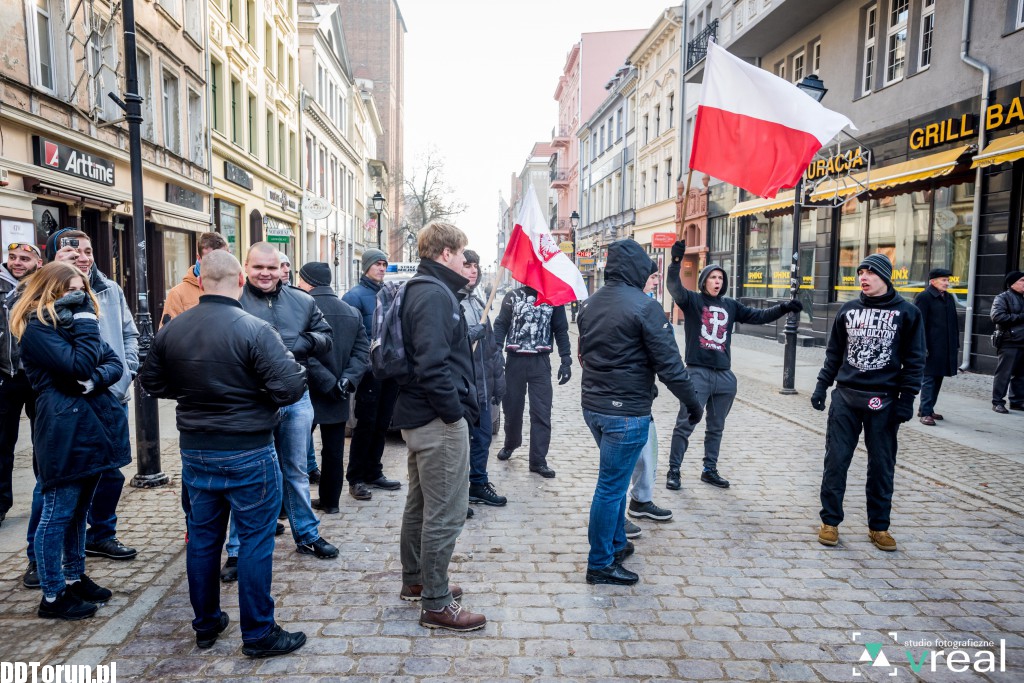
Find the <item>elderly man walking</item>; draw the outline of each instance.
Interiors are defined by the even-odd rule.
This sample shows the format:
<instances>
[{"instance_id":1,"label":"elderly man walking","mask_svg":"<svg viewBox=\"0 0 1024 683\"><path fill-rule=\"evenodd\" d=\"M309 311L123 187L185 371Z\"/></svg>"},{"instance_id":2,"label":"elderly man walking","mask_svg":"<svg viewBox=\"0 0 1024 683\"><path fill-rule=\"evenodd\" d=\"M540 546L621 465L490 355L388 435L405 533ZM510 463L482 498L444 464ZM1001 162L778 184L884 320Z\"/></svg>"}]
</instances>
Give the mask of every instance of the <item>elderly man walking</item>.
<instances>
[{"instance_id":1,"label":"elderly man walking","mask_svg":"<svg viewBox=\"0 0 1024 683\"><path fill-rule=\"evenodd\" d=\"M920 311L925 335L926 357L918 414L921 424L932 426L945 418L934 410L944 377L955 377L958 371L957 354L959 346L959 330L954 296L948 292L952 271L944 268L935 268L929 272L929 285L915 297L914 303Z\"/></svg>"}]
</instances>

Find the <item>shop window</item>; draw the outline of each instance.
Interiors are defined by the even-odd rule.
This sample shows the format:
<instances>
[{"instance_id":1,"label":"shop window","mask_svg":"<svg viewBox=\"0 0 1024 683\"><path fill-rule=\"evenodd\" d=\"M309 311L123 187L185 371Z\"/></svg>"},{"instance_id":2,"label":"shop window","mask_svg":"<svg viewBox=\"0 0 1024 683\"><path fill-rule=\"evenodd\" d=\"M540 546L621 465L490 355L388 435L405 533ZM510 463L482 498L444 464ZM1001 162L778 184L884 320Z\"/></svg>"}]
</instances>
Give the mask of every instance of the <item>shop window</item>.
<instances>
[{"instance_id":1,"label":"shop window","mask_svg":"<svg viewBox=\"0 0 1024 683\"><path fill-rule=\"evenodd\" d=\"M924 0L924 4L922 9L920 50L919 59L919 71L929 67L931 62L934 29L935 11L935 0Z\"/></svg>"},{"instance_id":2,"label":"shop window","mask_svg":"<svg viewBox=\"0 0 1024 683\"><path fill-rule=\"evenodd\" d=\"M162 240L164 287L165 292L177 285L180 280L192 266L194 257L191 235L189 233L173 230L161 230Z\"/></svg>"},{"instance_id":3,"label":"shop window","mask_svg":"<svg viewBox=\"0 0 1024 683\"><path fill-rule=\"evenodd\" d=\"M162 77L163 131L163 142L165 147L176 154L181 154L180 139L179 79L173 74L164 70Z\"/></svg>"},{"instance_id":4,"label":"shop window","mask_svg":"<svg viewBox=\"0 0 1024 683\"><path fill-rule=\"evenodd\" d=\"M785 298L789 296L791 285L793 218L791 213L769 217L759 214L748 218L745 249L747 268L743 278L742 296L760 298ZM813 286L813 259L817 210L811 209L802 211L798 265L801 282ZM723 247L731 247L731 235L729 241L710 246L712 251L726 251ZM721 225L727 225L724 218L720 218ZM809 320L809 312L804 317ZM716 236L716 240L723 238Z\"/></svg>"},{"instance_id":5,"label":"shop window","mask_svg":"<svg viewBox=\"0 0 1024 683\"><path fill-rule=\"evenodd\" d=\"M877 16L878 10L877 5L872 5L864 10L864 38L862 50L863 59L862 66L862 85L861 90L862 94L868 94L872 92L874 83L873 78L876 66L876 48Z\"/></svg>"},{"instance_id":6,"label":"shop window","mask_svg":"<svg viewBox=\"0 0 1024 683\"><path fill-rule=\"evenodd\" d=\"M36 201L32 203L36 241L36 245L44 245L50 235L65 226L66 215L64 205L44 203Z\"/></svg>"},{"instance_id":7,"label":"shop window","mask_svg":"<svg viewBox=\"0 0 1024 683\"><path fill-rule=\"evenodd\" d=\"M902 79L905 71L906 59L907 29L909 9L909 0L890 0L887 24L885 62L885 84L888 85Z\"/></svg>"},{"instance_id":8,"label":"shop window","mask_svg":"<svg viewBox=\"0 0 1024 683\"><path fill-rule=\"evenodd\" d=\"M974 183L966 183L949 187L937 188L934 192L934 205L931 232L930 252L928 269L940 267L949 269L954 273L951 277L950 291L962 297L966 296L966 287L970 255L971 231L971 215L973 207L974 193ZM915 280L913 284L920 286L926 285L927 272L921 272L921 282Z\"/></svg>"},{"instance_id":9,"label":"shop window","mask_svg":"<svg viewBox=\"0 0 1024 683\"><path fill-rule=\"evenodd\" d=\"M151 56L143 50L137 50L137 70L139 89L139 93L143 100L141 105L143 120L141 127L141 138L151 141L155 141L155 125L153 109L152 76L152 63Z\"/></svg>"},{"instance_id":10,"label":"shop window","mask_svg":"<svg viewBox=\"0 0 1024 683\"><path fill-rule=\"evenodd\" d=\"M240 206L221 199L214 199L214 217L217 231L224 237L228 244L229 250L236 258L240 258L239 251L238 235L240 216Z\"/></svg>"}]
</instances>

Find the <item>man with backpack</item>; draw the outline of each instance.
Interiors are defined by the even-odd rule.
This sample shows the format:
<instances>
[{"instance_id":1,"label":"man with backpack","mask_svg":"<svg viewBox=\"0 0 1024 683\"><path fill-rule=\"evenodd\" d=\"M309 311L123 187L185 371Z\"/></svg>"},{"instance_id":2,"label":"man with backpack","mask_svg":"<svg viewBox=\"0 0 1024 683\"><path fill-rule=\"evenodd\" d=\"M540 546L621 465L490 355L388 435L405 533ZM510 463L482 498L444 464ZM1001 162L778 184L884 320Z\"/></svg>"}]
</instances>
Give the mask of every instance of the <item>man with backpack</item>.
<instances>
[{"instance_id":1,"label":"man with backpack","mask_svg":"<svg viewBox=\"0 0 1024 683\"><path fill-rule=\"evenodd\" d=\"M406 370L401 380L393 418L394 426L401 428L408 450L409 485L401 532L400 552L403 571L402 600L422 602L419 625L458 631L474 630L485 627L486 617L464 610L458 601L462 594L461 588L449 584L448 569L456 540L464 525L468 503L470 428L480 422L467 324L455 295L470 282L461 274L467 237L457 226L434 221L418 232L418 250L421 257L416 276L409 280L392 303L398 310ZM398 340L376 338L371 343L386 347ZM380 369L372 348L371 357L375 371Z\"/></svg>"}]
</instances>

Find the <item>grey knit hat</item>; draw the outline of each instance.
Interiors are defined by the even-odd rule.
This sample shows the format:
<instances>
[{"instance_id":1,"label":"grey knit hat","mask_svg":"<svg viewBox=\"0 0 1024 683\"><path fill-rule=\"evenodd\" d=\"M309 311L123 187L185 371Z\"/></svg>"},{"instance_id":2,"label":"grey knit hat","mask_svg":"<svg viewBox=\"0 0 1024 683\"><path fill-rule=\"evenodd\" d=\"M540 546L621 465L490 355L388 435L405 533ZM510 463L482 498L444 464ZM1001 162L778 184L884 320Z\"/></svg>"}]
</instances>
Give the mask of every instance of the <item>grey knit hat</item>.
<instances>
[{"instance_id":1,"label":"grey knit hat","mask_svg":"<svg viewBox=\"0 0 1024 683\"><path fill-rule=\"evenodd\" d=\"M361 258L361 271L364 275L371 266L380 261L388 262L388 255L380 249L372 248L364 252Z\"/></svg>"},{"instance_id":2,"label":"grey knit hat","mask_svg":"<svg viewBox=\"0 0 1024 683\"><path fill-rule=\"evenodd\" d=\"M884 280L886 284L891 286L892 274L892 264L888 257L880 253L875 253L866 257L857 268L858 272L864 269L870 270Z\"/></svg>"}]
</instances>

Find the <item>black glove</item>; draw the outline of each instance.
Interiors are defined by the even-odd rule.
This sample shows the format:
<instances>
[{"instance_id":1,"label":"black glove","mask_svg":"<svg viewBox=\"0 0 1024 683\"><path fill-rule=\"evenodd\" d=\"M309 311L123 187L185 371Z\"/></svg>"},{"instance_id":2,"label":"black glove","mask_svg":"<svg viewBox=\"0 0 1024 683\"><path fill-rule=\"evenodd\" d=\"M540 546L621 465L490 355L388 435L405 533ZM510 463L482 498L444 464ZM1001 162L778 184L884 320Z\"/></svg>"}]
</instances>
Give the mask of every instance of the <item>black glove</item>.
<instances>
[{"instance_id":1,"label":"black glove","mask_svg":"<svg viewBox=\"0 0 1024 683\"><path fill-rule=\"evenodd\" d=\"M826 406L827 387L824 383L819 381L811 397L811 404L813 408L819 411L824 411Z\"/></svg>"},{"instance_id":2,"label":"black glove","mask_svg":"<svg viewBox=\"0 0 1024 683\"><path fill-rule=\"evenodd\" d=\"M687 405L689 424L692 426L698 424L703 417L704 407L695 401L692 403Z\"/></svg>"},{"instance_id":3,"label":"black glove","mask_svg":"<svg viewBox=\"0 0 1024 683\"><path fill-rule=\"evenodd\" d=\"M503 398L502 396L494 395L492 395L491 399L491 403L496 406L497 406L501 405Z\"/></svg>"},{"instance_id":4,"label":"black glove","mask_svg":"<svg viewBox=\"0 0 1024 683\"><path fill-rule=\"evenodd\" d=\"M468 332L469 342L475 342L484 338L486 332L486 328L484 325L477 323L478 324L469 325Z\"/></svg>"},{"instance_id":5,"label":"black glove","mask_svg":"<svg viewBox=\"0 0 1024 683\"><path fill-rule=\"evenodd\" d=\"M348 378L343 378L338 381L337 387L341 398L346 398L350 394L355 391L355 387Z\"/></svg>"},{"instance_id":6,"label":"black glove","mask_svg":"<svg viewBox=\"0 0 1024 683\"><path fill-rule=\"evenodd\" d=\"M304 333L302 333L297 337L291 350L296 359L296 360L306 360L310 352L314 347L314 343L310 337Z\"/></svg>"},{"instance_id":7,"label":"black glove","mask_svg":"<svg viewBox=\"0 0 1024 683\"><path fill-rule=\"evenodd\" d=\"M571 380L571 358L567 357L562 358L560 367L559 367L557 376L559 385L563 385Z\"/></svg>"},{"instance_id":8,"label":"black glove","mask_svg":"<svg viewBox=\"0 0 1024 683\"><path fill-rule=\"evenodd\" d=\"M905 392L900 394L899 398L895 402L893 406L892 418L894 422L901 424L910 421L914 415L914 411L915 395Z\"/></svg>"},{"instance_id":9,"label":"black glove","mask_svg":"<svg viewBox=\"0 0 1024 683\"><path fill-rule=\"evenodd\" d=\"M685 254L686 249L686 245L685 241L681 240L675 242L671 248L671 256L673 261L681 260Z\"/></svg>"},{"instance_id":10,"label":"black glove","mask_svg":"<svg viewBox=\"0 0 1024 683\"><path fill-rule=\"evenodd\" d=\"M783 311L787 313L794 312L801 312L803 309L803 303L796 299L792 299L783 302L780 306Z\"/></svg>"}]
</instances>

